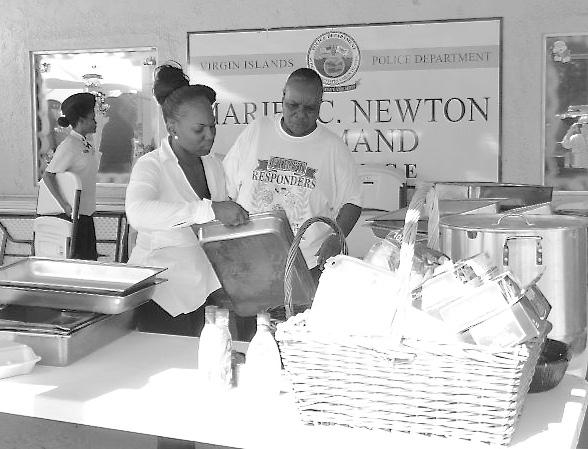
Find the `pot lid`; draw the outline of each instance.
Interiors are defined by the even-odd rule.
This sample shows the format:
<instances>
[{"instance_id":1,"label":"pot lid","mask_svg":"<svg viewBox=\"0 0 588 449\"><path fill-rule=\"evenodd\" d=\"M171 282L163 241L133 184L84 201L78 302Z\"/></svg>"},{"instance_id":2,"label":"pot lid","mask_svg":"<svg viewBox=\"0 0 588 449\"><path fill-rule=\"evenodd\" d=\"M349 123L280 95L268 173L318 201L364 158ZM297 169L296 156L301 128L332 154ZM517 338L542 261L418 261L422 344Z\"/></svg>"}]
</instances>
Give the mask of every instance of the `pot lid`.
<instances>
[{"instance_id":1,"label":"pot lid","mask_svg":"<svg viewBox=\"0 0 588 449\"><path fill-rule=\"evenodd\" d=\"M460 214L444 216L440 218L440 226L467 230L492 231L515 231L517 230L528 231L536 229L540 230L544 230L548 229L552 230L579 229L588 227L588 219L580 217L573 217L569 216L544 214L540 215L506 213L504 214Z\"/></svg>"}]
</instances>

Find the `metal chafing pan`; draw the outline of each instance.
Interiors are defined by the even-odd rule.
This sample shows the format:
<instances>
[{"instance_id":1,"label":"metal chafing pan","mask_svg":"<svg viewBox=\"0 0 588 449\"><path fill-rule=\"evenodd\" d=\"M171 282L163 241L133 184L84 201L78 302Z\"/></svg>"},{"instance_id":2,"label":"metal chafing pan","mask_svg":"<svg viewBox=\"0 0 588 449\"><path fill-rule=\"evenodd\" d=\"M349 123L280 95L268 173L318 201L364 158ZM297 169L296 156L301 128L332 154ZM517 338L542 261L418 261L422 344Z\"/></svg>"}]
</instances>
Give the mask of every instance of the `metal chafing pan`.
<instances>
[{"instance_id":1,"label":"metal chafing pan","mask_svg":"<svg viewBox=\"0 0 588 449\"><path fill-rule=\"evenodd\" d=\"M515 184L491 182L436 182L435 186L439 199L467 199L474 198L499 199L500 212L518 207L522 207L540 203L551 202L552 198L553 187L538 185Z\"/></svg>"},{"instance_id":2,"label":"metal chafing pan","mask_svg":"<svg viewBox=\"0 0 588 449\"><path fill-rule=\"evenodd\" d=\"M499 209L498 200L480 199L456 199L454 200L439 200L438 205L440 216L455 214L497 213ZM381 238L385 238L390 231L403 229L408 208L406 207L377 216L370 220L370 225L375 236ZM418 232L423 233L427 232L428 217L425 210L418 221L417 228Z\"/></svg>"},{"instance_id":3,"label":"metal chafing pan","mask_svg":"<svg viewBox=\"0 0 588 449\"><path fill-rule=\"evenodd\" d=\"M22 331L65 335L69 334L75 330L90 324L102 318L103 315L90 312L84 312L69 310L61 310L39 307L32 307L16 305L3 306L0 310L0 331Z\"/></svg>"},{"instance_id":4,"label":"metal chafing pan","mask_svg":"<svg viewBox=\"0 0 588 449\"><path fill-rule=\"evenodd\" d=\"M242 316L253 316L258 312L284 304L284 279L286 260L294 238L288 219L283 211L274 211L250 215L249 223L235 227L226 226L216 220L199 226L197 230L201 244L213 267L223 287L231 298L236 314ZM299 249L294 264L294 274L292 280L292 298L294 304L310 304L317 288Z\"/></svg>"},{"instance_id":5,"label":"metal chafing pan","mask_svg":"<svg viewBox=\"0 0 588 449\"><path fill-rule=\"evenodd\" d=\"M65 291L39 288L0 286L0 304L46 307L53 309L63 309L98 313L103 314L118 314L137 307L150 300L154 289L157 284L165 281L165 279L155 278L152 283L130 293L122 295L113 295L73 291Z\"/></svg>"},{"instance_id":6,"label":"metal chafing pan","mask_svg":"<svg viewBox=\"0 0 588 449\"><path fill-rule=\"evenodd\" d=\"M123 263L109 263L71 259L53 259L32 256L10 264L0 267L0 287L16 287L100 295L123 296L139 290L146 286L154 283L155 276L164 271L166 268L144 267L131 265Z\"/></svg>"},{"instance_id":7,"label":"metal chafing pan","mask_svg":"<svg viewBox=\"0 0 588 449\"><path fill-rule=\"evenodd\" d=\"M42 358L39 364L54 366L66 366L100 348L114 341L132 331L136 326L136 311L132 309L116 315L106 315L86 312L64 311L52 309L35 307L5 306L0 312L0 340L6 340L13 341L30 346L36 354Z\"/></svg>"}]
</instances>

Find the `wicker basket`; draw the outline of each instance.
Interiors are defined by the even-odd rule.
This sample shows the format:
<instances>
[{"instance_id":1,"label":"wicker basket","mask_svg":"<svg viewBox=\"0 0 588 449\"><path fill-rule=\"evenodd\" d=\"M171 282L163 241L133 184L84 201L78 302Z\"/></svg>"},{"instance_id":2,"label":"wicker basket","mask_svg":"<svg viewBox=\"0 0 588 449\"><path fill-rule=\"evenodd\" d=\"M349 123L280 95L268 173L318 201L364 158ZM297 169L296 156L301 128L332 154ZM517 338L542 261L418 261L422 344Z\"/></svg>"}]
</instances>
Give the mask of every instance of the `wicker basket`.
<instances>
[{"instance_id":1,"label":"wicker basket","mask_svg":"<svg viewBox=\"0 0 588 449\"><path fill-rule=\"evenodd\" d=\"M503 445L509 443L531 382L543 340L539 338L511 348L486 347L456 342L427 341L411 338L402 338L402 313L397 312L391 337L369 337L330 335L306 328L308 312L298 314L278 325L276 335L286 373L292 384L299 413L305 423L317 425L333 425L407 432ZM430 186L424 186L415 192L406 220L401 251L401 271L408 273L406 260L411 261L415 235L421 206ZM408 304L410 295L405 289L396 293L402 304Z\"/></svg>"},{"instance_id":2,"label":"wicker basket","mask_svg":"<svg viewBox=\"0 0 588 449\"><path fill-rule=\"evenodd\" d=\"M284 279L284 306L276 307L268 310L272 321L273 327L289 318L295 313L299 313L309 308L309 304L299 305L293 304L292 299L292 281L294 273L295 262L301 240L305 232L312 224L320 222L324 223L330 226L339 239L341 250L341 254L348 255L348 249L344 234L337 223L333 220L327 217L317 216L307 220L301 225L294 238L286 259Z\"/></svg>"}]
</instances>

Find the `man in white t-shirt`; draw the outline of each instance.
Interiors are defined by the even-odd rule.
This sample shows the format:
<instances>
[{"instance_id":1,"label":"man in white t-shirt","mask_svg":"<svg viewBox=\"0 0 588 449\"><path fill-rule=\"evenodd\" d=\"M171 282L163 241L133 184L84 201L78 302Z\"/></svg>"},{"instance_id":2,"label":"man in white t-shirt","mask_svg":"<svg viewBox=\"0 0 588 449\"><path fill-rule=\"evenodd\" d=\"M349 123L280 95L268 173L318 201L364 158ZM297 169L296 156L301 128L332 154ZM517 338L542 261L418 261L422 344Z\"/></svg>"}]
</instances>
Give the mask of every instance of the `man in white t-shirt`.
<instances>
[{"instance_id":1,"label":"man in white t-shirt","mask_svg":"<svg viewBox=\"0 0 588 449\"><path fill-rule=\"evenodd\" d=\"M250 124L237 139L223 161L227 180L228 195L252 213L282 209L286 212L294 234L307 219L318 215L336 220L345 235L349 234L360 216L362 200L361 185L354 160L342 139L317 121L322 100L323 88L321 77L314 70L303 68L295 71L289 76L283 91L283 113L270 117L260 117ZM317 281L326 259L340 253L339 239L327 223L317 222L310 226L304 234L300 247L313 276Z\"/></svg>"},{"instance_id":2,"label":"man in white t-shirt","mask_svg":"<svg viewBox=\"0 0 588 449\"><path fill-rule=\"evenodd\" d=\"M584 115L579 118L577 122L571 125L561 143L563 147L570 151L570 162L569 166L573 168L588 168L588 115Z\"/></svg>"}]
</instances>

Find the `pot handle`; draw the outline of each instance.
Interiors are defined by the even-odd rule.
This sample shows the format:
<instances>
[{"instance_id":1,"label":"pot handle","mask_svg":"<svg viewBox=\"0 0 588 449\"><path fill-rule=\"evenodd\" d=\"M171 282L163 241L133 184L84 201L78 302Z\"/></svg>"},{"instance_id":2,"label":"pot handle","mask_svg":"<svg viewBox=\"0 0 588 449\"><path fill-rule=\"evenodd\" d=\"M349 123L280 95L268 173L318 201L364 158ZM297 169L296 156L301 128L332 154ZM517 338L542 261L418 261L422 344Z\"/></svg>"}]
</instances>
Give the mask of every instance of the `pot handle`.
<instances>
[{"instance_id":1,"label":"pot handle","mask_svg":"<svg viewBox=\"0 0 588 449\"><path fill-rule=\"evenodd\" d=\"M502 215L501 215L496 224L497 225L499 225L503 219L509 217L509 218L514 217L519 217L524 219L525 223L529 226L531 226L531 223L530 223L525 215L520 213L506 213Z\"/></svg>"},{"instance_id":2,"label":"pot handle","mask_svg":"<svg viewBox=\"0 0 588 449\"><path fill-rule=\"evenodd\" d=\"M503 261L502 259L503 266L508 266L509 262L509 240L526 239L532 239L536 241L535 260L536 265L542 265L543 260L542 237L540 236L512 236L506 238L503 247Z\"/></svg>"}]
</instances>

